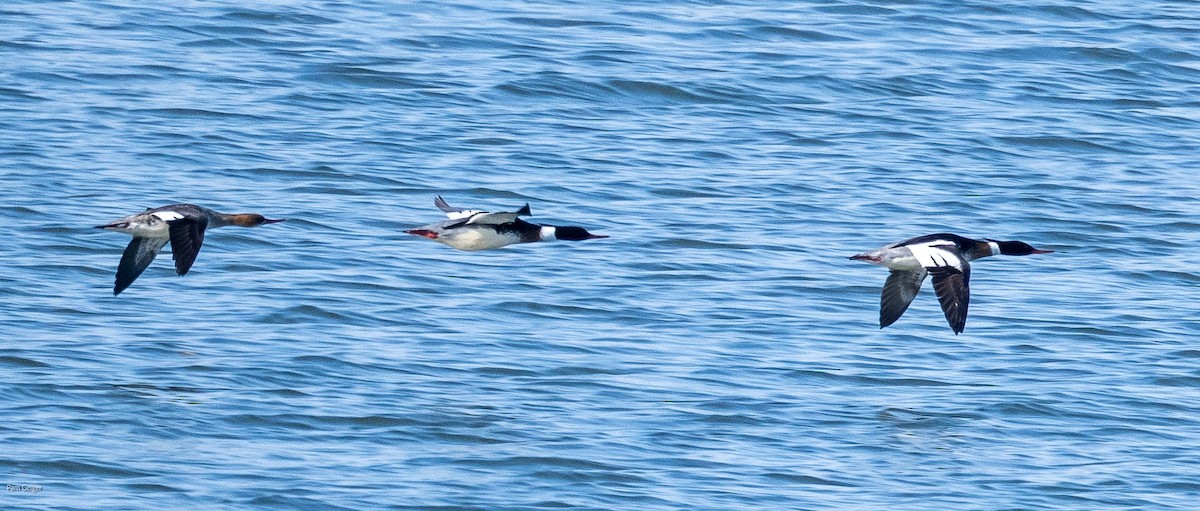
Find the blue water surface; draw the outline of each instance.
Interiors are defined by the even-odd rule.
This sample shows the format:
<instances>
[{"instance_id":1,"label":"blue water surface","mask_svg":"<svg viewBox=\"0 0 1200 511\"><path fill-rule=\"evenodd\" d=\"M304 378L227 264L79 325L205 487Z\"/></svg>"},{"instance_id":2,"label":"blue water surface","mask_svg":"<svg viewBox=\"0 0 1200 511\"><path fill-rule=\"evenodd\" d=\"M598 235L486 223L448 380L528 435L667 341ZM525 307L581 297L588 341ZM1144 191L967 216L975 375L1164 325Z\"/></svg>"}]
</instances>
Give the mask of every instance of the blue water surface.
<instances>
[{"instance_id":1,"label":"blue water surface","mask_svg":"<svg viewBox=\"0 0 1200 511\"><path fill-rule=\"evenodd\" d=\"M1194 510L1200 500L1200 357L1196 252L1200 244L1200 10L1188 2L827 0L808 2L225 1L175 2L14 0L0 6L0 472L2 509L800 510L847 509L930 510ZM846 256L913 236L941 231L1028 242L1056 253L976 262L967 331L952 334L928 285L898 324L878 329L879 291L887 272ZM111 295L114 270L128 237L91 228L148 207L178 202L289 219L256 229L213 229L191 274L176 278L166 253L120 297ZM439 194L458 206L504 211L530 203L536 222L583 226L609 239L516 246L490 252L462 253L401 231L440 219L431 201Z\"/></svg>"}]
</instances>

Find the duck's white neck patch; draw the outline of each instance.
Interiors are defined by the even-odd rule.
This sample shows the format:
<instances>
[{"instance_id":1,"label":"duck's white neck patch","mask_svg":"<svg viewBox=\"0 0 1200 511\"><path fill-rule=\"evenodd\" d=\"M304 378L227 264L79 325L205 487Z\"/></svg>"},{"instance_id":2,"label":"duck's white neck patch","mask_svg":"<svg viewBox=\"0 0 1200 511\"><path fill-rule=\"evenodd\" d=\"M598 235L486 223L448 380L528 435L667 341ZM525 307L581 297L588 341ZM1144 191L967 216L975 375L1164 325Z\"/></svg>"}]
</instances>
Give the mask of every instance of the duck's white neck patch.
<instances>
[{"instance_id":1,"label":"duck's white neck patch","mask_svg":"<svg viewBox=\"0 0 1200 511\"><path fill-rule=\"evenodd\" d=\"M996 255L1001 255L1001 251L1000 247L997 242L992 241L988 241L988 244L991 250L991 255L995 256Z\"/></svg>"},{"instance_id":2,"label":"duck's white neck patch","mask_svg":"<svg viewBox=\"0 0 1200 511\"><path fill-rule=\"evenodd\" d=\"M540 239L543 241L551 241L556 240L556 228L553 226L542 226L540 232Z\"/></svg>"}]
</instances>

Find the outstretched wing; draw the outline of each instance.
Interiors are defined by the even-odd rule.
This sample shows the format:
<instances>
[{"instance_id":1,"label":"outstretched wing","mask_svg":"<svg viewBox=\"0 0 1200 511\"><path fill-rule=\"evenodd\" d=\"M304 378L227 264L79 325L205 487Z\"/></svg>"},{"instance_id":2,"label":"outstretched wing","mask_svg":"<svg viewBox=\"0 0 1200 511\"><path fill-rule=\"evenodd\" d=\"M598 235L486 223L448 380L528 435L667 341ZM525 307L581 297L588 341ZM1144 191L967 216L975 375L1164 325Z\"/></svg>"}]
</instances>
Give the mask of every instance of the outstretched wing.
<instances>
[{"instance_id":1,"label":"outstretched wing","mask_svg":"<svg viewBox=\"0 0 1200 511\"><path fill-rule=\"evenodd\" d=\"M888 327L900 318L920 291L921 286L928 273L922 269L913 271L899 270L892 270L883 288L881 299L880 316L880 328Z\"/></svg>"},{"instance_id":2,"label":"outstretched wing","mask_svg":"<svg viewBox=\"0 0 1200 511\"><path fill-rule=\"evenodd\" d=\"M960 268L947 266L929 269L929 273L933 275L933 286L947 320L956 335L964 331L969 303L969 288L970 266L964 262Z\"/></svg>"},{"instance_id":3,"label":"outstretched wing","mask_svg":"<svg viewBox=\"0 0 1200 511\"><path fill-rule=\"evenodd\" d=\"M476 215L482 214L486 214L486 212L475 210L471 210L459 208L452 208L440 195L435 198L435 206L445 213L448 218L452 220L464 219L468 219Z\"/></svg>"},{"instance_id":4,"label":"outstretched wing","mask_svg":"<svg viewBox=\"0 0 1200 511\"><path fill-rule=\"evenodd\" d=\"M960 247L953 243L932 242L932 243L908 245L917 261L933 276L934 288L947 320L955 334L961 333L965 327L969 298L969 284L970 268L968 263L960 254Z\"/></svg>"},{"instance_id":5,"label":"outstretched wing","mask_svg":"<svg viewBox=\"0 0 1200 511\"><path fill-rule=\"evenodd\" d=\"M123 254L117 270L114 287L114 295L118 295L132 284L144 271L155 258L163 246L167 243L167 239L161 238L148 238L134 237L127 246Z\"/></svg>"},{"instance_id":6,"label":"outstretched wing","mask_svg":"<svg viewBox=\"0 0 1200 511\"><path fill-rule=\"evenodd\" d=\"M519 216L531 216L531 211L529 205L527 204L515 212L481 213L471 217L467 220L466 224L498 225L515 222Z\"/></svg>"},{"instance_id":7,"label":"outstretched wing","mask_svg":"<svg viewBox=\"0 0 1200 511\"><path fill-rule=\"evenodd\" d=\"M177 274L181 276L186 275L193 264L203 243L204 233L208 224L207 218L202 217L198 219L183 219L170 222L169 229L172 252Z\"/></svg>"}]
</instances>

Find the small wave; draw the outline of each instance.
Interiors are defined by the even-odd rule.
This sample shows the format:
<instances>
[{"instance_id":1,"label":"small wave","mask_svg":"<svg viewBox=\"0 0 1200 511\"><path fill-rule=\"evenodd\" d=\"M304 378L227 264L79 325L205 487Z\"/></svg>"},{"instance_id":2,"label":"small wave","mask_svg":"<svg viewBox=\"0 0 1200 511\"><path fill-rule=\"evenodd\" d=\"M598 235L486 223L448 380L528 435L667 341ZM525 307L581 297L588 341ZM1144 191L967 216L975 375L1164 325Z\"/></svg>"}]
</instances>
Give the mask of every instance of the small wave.
<instances>
[{"instance_id":1,"label":"small wave","mask_svg":"<svg viewBox=\"0 0 1200 511\"><path fill-rule=\"evenodd\" d=\"M510 17L505 19L513 23L532 26L550 28L594 27L599 26L612 26L616 24L602 21L533 17Z\"/></svg>"},{"instance_id":2,"label":"small wave","mask_svg":"<svg viewBox=\"0 0 1200 511\"><path fill-rule=\"evenodd\" d=\"M1056 136L1043 136L1025 137L1003 136L996 139L1006 144L1036 148L1063 150L1082 152L1106 152L1126 154L1136 154L1137 152L1087 140Z\"/></svg>"},{"instance_id":3,"label":"small wave","mask_svg":"<svg viewBox=\"0 0 1200 511\"><path fill-rule=\"evenodd\" d=\"M773 38L791 39L805 41L820 42L849 41L854 40L850 38L813 30L798 29L789 27L769 26L766 26L755 29L752 33L759 34Z\"/></svg>"},{"instance_id":4,"label":"small wave","mask_svg":"<svg viewBox=\"0 0 1200 511\"><path fill-rule=\"evenodd\" d=\"M37 367L42 368L47 367L51 367L50 365L36 360L13 356L0 356L0 364L18 367Z\"/></svg>"}]
</instances>

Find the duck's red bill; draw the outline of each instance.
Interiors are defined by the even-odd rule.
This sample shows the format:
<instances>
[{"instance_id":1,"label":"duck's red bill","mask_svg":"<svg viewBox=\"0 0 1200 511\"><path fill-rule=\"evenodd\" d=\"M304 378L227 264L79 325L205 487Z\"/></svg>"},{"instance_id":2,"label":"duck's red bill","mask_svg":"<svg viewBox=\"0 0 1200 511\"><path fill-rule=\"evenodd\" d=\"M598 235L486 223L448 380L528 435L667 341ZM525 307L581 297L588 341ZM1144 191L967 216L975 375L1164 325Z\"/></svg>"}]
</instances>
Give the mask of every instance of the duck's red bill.
<instances>
[{"instance_id":1,"label":"duck's red bill","mask_svg":"<svg viewBox=\"0 0 1200 511\"><path fill-rule=\"evenodd\" d=\"M405 230L404 232L407 233L432 239L437 239L438 235L436 232L428 230L421 229Z\"/></svg>"}]
</instances>

